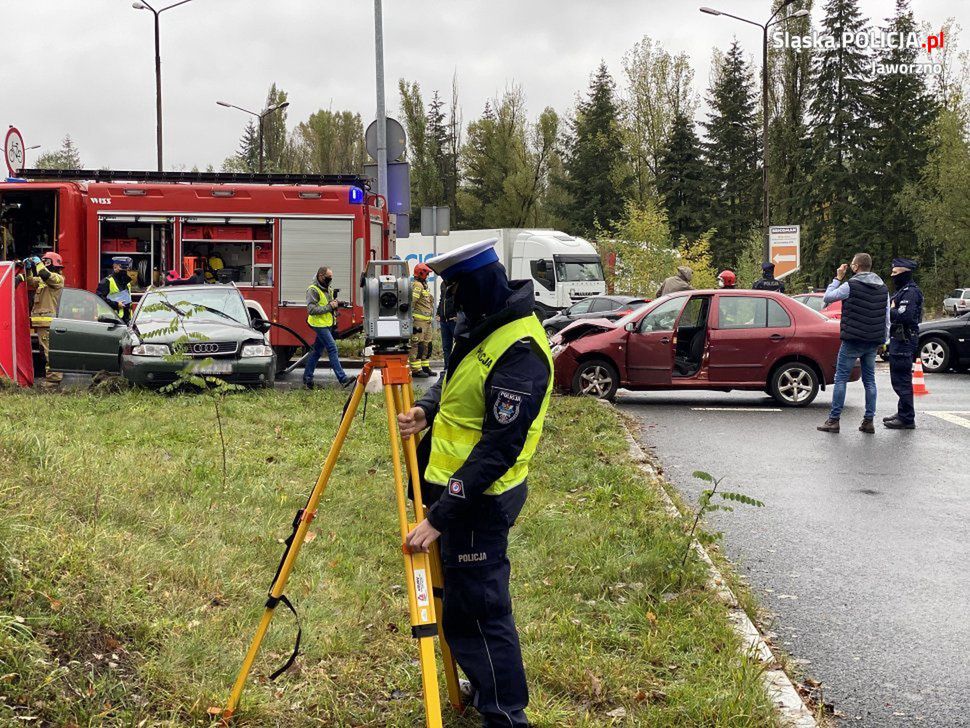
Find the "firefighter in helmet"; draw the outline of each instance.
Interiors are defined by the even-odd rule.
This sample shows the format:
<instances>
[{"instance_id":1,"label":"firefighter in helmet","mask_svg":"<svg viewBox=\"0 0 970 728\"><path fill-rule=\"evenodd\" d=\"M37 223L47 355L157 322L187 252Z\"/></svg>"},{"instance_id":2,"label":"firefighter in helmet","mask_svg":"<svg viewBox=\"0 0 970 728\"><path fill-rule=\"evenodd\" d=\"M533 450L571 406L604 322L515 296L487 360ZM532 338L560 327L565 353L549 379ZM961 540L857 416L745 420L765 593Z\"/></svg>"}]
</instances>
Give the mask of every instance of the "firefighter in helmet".
<instances>
[{"instance_id":1,"label":"firefighter in helmet","mask_svg":"<svg viewBox=\"0 0 970 728\"><path fill-rule=\"evenodd\" d=\"M413 332L410 342L410 350L409 359L413 377L426 378L434 374L430 367L433 326L432 322L434 315L434 297L426 280L432 271L430 267L424 263L418 263L414 269L412 287Z\"/></svg>"},{"instance_id":2,"label":"firefighter in helmet","mask_svg":"<svg viewBox=\"0 0 970 728\"><path fill-rule=\"evenodd\" d=\"M717 279L718 288L723 289L735 289L737 280L736 275L733 271L726 269L719 273Z\"/></svg>"},{"instance_id":3,"label":"firefighter in helmet","mask_svg":"<svg viewBox=\"0 0 970 728\"><path fill-rule=\"evenodd\" d=\"M24 261L26 283L34 295L31 313L31 326L37 334L39 342L44 354L46 374L44 384L50 386L57 385L63 378L63 374L50 370L50 327L53 319L56 315L65 281L62 273L64 266L61 256L54 252L46 252L42 258L34 256Z\"/></svg>"},{"instance_id":4,"label":"firefighter in helmet","mask_svg":"<svg viewBox=\"0 0 970 728\"><path fill-rule=\"evenodd\" d=\"M112 273L100 281L96 290L96 294L105 301L126 324L130 322L132 298L131 293L131 280L128 272L132 264L132 259L127 256L117 256L112 258Z\"/></svg>"}]
</instances>

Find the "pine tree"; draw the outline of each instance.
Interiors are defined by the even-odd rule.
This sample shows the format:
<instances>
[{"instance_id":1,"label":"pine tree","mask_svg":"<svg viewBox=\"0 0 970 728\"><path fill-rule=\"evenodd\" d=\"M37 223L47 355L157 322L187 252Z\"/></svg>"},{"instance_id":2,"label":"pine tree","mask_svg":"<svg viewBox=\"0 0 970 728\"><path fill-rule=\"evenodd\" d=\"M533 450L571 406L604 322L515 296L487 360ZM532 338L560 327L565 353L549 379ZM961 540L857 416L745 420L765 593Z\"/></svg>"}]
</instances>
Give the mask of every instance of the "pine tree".
<instances>
[{"instance_id":1,"label":"pine tree","mask_svg":"<svg viewBox=\"0 0 970 728\"><path fill-rule=\"evenodd\" d=\"M250 119L247 123L240 140L236 156L241 171L254 173L258 172L259 152L258 131L257 124L254 120Z\"/></svg>"},{"instance_id":2,"label":"pine tree","mask_svg":"<svg viewBox=\"0 0 970 728\"><path fill-rule=\"evenodd\" d=\"M736 40L721 60L716 72L709 100L712 111L708 116L706 149L713 198L710 225L716 229L712 245L713 260L719 268L735 266L751 231L760 221L762 184L758 162L760 149L753 77L750 65L745 62L739 45Z\"/></svg>"},{"instance_id":3,"label":"pine tree","mask_svg":"<svg viewBox=\"0 0 970 728\"><path fill-rule=\"evenodd\" d=\"M937 112L937 105L928 89L924 74L906 72L905 66L917 62L918 48L902 47L888 47L876 61L871 106L873 142L866 152L865 167L869 177L866 187L871 193L864 208L868 211L870 234L867 250L885 267L897 255L911 256L916 248L917 236L913 219L900 204L899 197L906 185L918 180L929 153L932 124ZM896 0L896 13L883 31L903 39L919 30L907 0Z\"/></svg>"},{"instance_id":4,"label":"pine tree","mask_svg":"<svg viewBox=\"0 0 970 728\"><path fill-rule=\"evenodd\" d=\"M41 169L52 169L75 170L82 169L82 162L77 148L69 134L62 139L61 147L57 151L44 153L37 158L36 164L36 168Z\"/></svg>"},{"instance_id":5,"label":"pine tree","mask_svg":"<svg viewBox=\"0 0 970 728\"><path fill-rule=\"evenodd\" d=\"M769 48L771 115L769 129L769 177L771 220L776 224L798 224L809 208L808 195L809 159L806 120L811 74L811 52L809 48L797 48L789 45L779 49ZM807 35L811 30L811 16L793 19L781 26L791 37ZM788 16L800 10L812 11L812 0L797 0L783 12ZM775 0L776 7L783 0Z\"/></svg>"},{"instance_id":6,"label":"pine tree","mask_svg":"<svg viewBox=\"0 0 970 728\"><path fill-rule=\"evenodd\" d=\"M566 146L564 165L565 175L556 179L556 183L568 194L569 203L556 210L575 232L586 233L594 230L598 224L608 230L624 213L624 196L632 181L623 144L619 107L614 91L614 81L602 62L592 77L586 98L579 102L575 116L570 125L571 134Z\"/></svg>"},{"instance_id":7,"label":"pine tree","mask_svg":"<svg viewBox=\"0 0 970 728\"><path fill-rule=\"evenodd\" d=\"M671 231L677 240L682 236L693 239L705 230L710 203L707 168L702 157L701 144L694 130L692 120L682 113L674 118L668 142L660 157L656 185L666 210Z\"/></svg>"},{"instance_id":8,"label":"pine tree","mask_svg":"<svg viewBox=\"0 0 970 728\"><path fill-rule=\"evenodd\" d=\"M812 84L810 110L810 152L812 164L811 215L808 221L808 236L803 236L803 260L809 271L817 277L825 276L837 265L865 247L867 234L866 223L859 214L859 205L864 199L865 176L860 165L860 159L869 142L869 103L867 87L871 64L865 51L855 44L842 42L843 33L865 33L866 26L858 7L858 0L827 0L821 33L835 39L834 47L823 46L816 51L812 61Z\"/></svg>"}]
</instances>

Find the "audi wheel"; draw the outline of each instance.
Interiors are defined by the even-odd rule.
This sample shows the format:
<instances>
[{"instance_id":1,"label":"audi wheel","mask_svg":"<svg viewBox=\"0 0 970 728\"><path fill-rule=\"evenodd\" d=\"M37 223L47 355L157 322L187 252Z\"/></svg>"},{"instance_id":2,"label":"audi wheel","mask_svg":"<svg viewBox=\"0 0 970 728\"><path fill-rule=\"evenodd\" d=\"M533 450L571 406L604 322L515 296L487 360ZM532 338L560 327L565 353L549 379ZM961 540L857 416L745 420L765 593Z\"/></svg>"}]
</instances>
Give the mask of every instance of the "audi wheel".
<instances>
[{"instance_id":1,"label":"audi wheel","mask_svg":"<svg viewBox=\"0 0 970 728\"><path fill-rule=\"evenodd\" d=\"M818 377L813 368L805 363L797 362L788 362L778 367L773 373L770 383L770 393L782 405L790 407L805 407L815 399L819 390L819 382Z\"/></svg>"},{"instance_id":2,"label":"audi wheel","mask_svg":"<svg viewBox=\"0 0 970 728\"><path fill-rule=\"evenodd\" d=\"M581 363L574 374L572 388L574 394L612 401L615 397L616 392L619 385L619 376L613 365L603 359L596 359Z\"/></svg>"},{"instance_id":3,"label":"audi wheel","mask_svg":"<svg viewBox=\"0 0 970 728\"><path fill-rule=\"evenodd\" d=\"M929 337L923 341L920 347L919 354L924 371L930 373L937 373L945 371L949 368L951 357L950 347L947 341L938 337Z\"/></svg>"}]
</instances>

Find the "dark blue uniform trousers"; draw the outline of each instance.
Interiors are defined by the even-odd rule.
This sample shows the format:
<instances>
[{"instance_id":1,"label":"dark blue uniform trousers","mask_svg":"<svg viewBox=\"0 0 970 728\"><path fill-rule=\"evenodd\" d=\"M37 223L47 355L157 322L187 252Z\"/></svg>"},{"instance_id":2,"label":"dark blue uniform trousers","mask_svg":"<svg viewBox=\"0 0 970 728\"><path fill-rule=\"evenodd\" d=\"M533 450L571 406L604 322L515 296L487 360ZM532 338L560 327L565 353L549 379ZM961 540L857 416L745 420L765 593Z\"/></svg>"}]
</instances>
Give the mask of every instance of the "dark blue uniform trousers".
<instances>
[{"instance_id":1,"label":"dark blue uniform trousers","mask_svg":"<svg viewBox=\"0 0 970 728\"><path fill-rule=\"evenodd\" d=\"M509 587L510 564L506 554L508 532L506 528L495 530L459 530L442 533L441 547L444 570L444 587L442 623L444 634L457 662L468 678L476 692L474 706L482 716L485 728L517 728L529 725L524 710L528 703L528 691L518 636L513 617Z\"/></svg>"},{"instance_id":2,"label":"dark blue uniform trousers","mask_svg":"<svg viewBox=\"0 0 970 728\"><path fill-rule=\"evenodd\" d=\"M913 423L915 419L915 412L912 379L912 368L916 353L917 343L910 340L898 340L894 338L890 340L889 352L890 374L892 386L898 398L897 418L904 423Z\"/></svg>"}]
</instances>

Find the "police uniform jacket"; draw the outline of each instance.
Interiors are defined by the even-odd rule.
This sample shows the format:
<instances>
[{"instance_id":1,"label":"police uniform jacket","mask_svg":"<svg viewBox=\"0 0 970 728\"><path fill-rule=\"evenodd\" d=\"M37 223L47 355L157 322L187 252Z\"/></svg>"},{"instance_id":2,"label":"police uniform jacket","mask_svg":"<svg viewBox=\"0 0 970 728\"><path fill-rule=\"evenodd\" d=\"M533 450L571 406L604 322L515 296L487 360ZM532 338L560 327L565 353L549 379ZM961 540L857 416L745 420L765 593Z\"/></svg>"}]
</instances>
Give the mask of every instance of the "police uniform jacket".
<instances>
[{"instance_id":1,"label":"police uniform jacket","mask_svg":"<svg viewBox=\"0 0 970 728\"><path fill-rule=\"evenodd\" d=\"M890 306L890 330L891 340L899 341L916 339L918 335L918 325L922 321L923 295L915 281L911 281L893 294Z\"/></svg>"},{"instance_id":2,"label":"police uniform jacket","mask_svg":"<svg viewBox=\"0 0 970 728\"><path fill-rule=\"evenodd\" d=\"M523 483L497 496L484 496L484 492L514 464L522 450L531 425L539 414L551 375L544 353L535 350L530 341L519 341L511 346L497 361L485 382L485 419L482 426L482 436L465 462L453 475L464 483L464 492L459 498L437 487L425 489L426 502L433 502L426 515L432 526L441 531L457 528L509 528L514 521L526 498L527 484ZM532 281L514 281L509 284L513 291L504 308L469 330L463 317L459 317L449 369L454 371L462 359L501 326L533 312L535 296ZM424 410L430 426L438 410L445 373L416 404ZM423 439L419 448L420 470L423 474L431 439L429 435ZM511 400L517 403L511 412L508 404Z\"/></svg>"}]
</instances>

